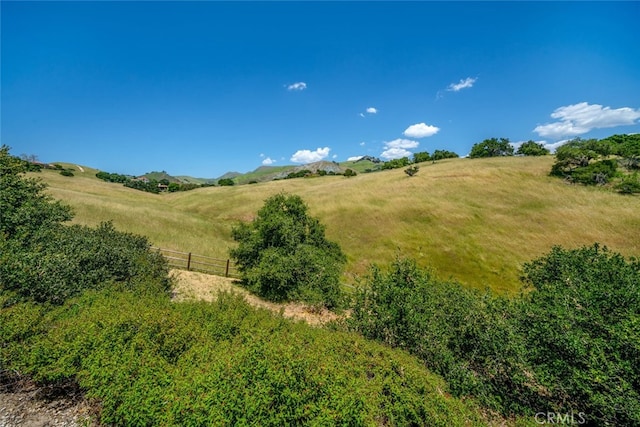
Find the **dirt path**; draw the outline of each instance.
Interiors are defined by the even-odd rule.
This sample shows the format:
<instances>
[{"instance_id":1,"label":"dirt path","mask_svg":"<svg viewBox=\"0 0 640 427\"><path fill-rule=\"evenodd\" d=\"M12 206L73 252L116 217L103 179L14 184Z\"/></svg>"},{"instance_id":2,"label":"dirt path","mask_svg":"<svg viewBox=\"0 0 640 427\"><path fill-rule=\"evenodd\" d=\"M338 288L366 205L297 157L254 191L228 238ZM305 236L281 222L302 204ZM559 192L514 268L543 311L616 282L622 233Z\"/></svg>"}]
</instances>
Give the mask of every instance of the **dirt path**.
<instances>
[{"instance_id":1,"label":"dirt path","mask_svg":"<svg viewBox=\"0 0 640 427\"><path fill-rule=\"evenodd\" d=\"M218 293L222 291L233 292L243 295L248 303L256 307L265 308L273 311L277 313L283 310L283 315L289 318L305 321L311 325L317 326L339 318L337 315L325 309L318 313L312 311L310 307L297 303L278 304L265 301L253 295L239 285L237 281L233 279L190 271L178 270L172 270L172 274L176 279L176 286L174 292L174 300L179 301L193 299L209 301L213 301Z\"/></svg>"},{"instance_id":2,"label":"dirt path","mask_svg":"<svg viewBox=\"0 0 640 427\"><path fill-rule=\"evenodd\" d=\"M39 387L27 380L16 378L10 381L4 376L0 389L0 427L87 427L96 426L94 409L78 390L51 390L44 387Z\"/></svg>"}]
</instances>

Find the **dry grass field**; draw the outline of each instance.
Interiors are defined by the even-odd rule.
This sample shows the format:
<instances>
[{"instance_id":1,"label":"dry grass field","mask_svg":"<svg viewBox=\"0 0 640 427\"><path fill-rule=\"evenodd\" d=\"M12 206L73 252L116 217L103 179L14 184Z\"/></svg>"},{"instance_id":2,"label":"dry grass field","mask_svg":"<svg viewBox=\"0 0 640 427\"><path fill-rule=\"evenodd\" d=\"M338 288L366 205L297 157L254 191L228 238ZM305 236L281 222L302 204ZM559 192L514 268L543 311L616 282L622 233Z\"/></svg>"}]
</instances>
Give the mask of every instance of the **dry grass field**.
<instances>
[{"instance_id":1,"label":"dry grass field","mask_svg":"<svg viewBox=\"0 0 640 427\"><path fill-rule=\"evenodd\" d=\"M541 158L521 157L478 159L450 159L433 164L423 163L417 176L409 177L400 169L359 175L351 178L339 176L287 180L231 187L209 187L186 192L154 195L95 179L95 170L85 167L73 177L64 177L53 171L44 171L39 174L49 186L48 192L74 207L76 223L93 225L110 219L118 229L145 235L157 246L226 259L232 246L231 229L237 221L250 221L268 196L281 192L300 195L309 206L311 215L318 217L327 228L327 237L339 244L349 258L344 281L350 284L367 271L371 263L386 264L398 255L414 258L421 266L430 267L443 279L451 277L469 286L480 288L488 287L498 292L512 292L518 290L521 265L547 252L555 245L571 248L598 242L627 256L640 256L640 197L620 195L602 188L573 186L548 176L554 158L549 156Z\"/></svg>"}]
</instances>

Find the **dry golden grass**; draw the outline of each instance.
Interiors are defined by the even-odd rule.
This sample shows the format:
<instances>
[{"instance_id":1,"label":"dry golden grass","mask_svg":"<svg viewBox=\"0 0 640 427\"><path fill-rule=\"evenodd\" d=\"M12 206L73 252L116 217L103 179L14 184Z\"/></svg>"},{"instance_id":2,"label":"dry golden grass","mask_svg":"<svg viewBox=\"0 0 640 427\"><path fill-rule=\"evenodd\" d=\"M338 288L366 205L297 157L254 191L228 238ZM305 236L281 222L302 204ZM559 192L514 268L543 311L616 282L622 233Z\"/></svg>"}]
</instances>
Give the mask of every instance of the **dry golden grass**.
<instances>
[{"instance_id":1,"label":"dry golden grass","mask_svg":"<svg viewBox=\"0 0 640 427\"><path fill-rule=\"evenodd\" d=\"M522 264L548 252L554 244L570 248L598 242L627 256L640 256L640 197L624 196L603 189L568 185L547 175L554 158L513 158L453 159L434 164L424 163L415 177L408 177L402 169L359 175L353 178L333 177L288 180L233 187L210 187L182 193L154 195L97 180L86 173L67 178L49 170L40 174L50 186L51 194L73 206L76 212L75 222L92 225L105 220L112 220L117 228L145 235L157 246L224 258L232 246L231 229L236 222L251 220L268 196L281 192L300 195L309 205L311 215L316 216L326 225L328 238L339 243L349 258L345 281L352 282L355 276L365 273L371 263L387 264L397 255L415 258L421 266L431 266L440 277L456 279L470 286L508 292L518 289L518 277Z\"/></svg>"},{"instance_id":2,"label":"dry golden grass","mask_svg":"<svg viewBox=\"0 0 640 427\"><path fill-rule=\"evenodd\" d=\"M292 302L288 303L273 303L259 298L240 286L236 280L219 276L184 270L171 270L175 281L174 296L175 301L197 300L212 301L216 299L221 292L234 293L241 295L252 306L267 309L291 319L304 321L312 326L319 326L338 319L338 315L326 309L317 310L299 303Z\"/></svg>"}]
</instances>

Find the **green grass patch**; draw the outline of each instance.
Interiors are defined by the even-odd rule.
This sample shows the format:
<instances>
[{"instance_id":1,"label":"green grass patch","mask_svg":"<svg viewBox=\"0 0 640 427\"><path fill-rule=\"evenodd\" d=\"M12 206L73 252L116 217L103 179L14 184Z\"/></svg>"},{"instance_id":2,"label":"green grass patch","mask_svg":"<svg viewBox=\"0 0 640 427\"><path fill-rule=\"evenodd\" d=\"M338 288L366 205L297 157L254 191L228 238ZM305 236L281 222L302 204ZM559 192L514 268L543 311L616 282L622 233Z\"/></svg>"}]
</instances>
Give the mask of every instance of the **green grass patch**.
<instances>
[{"instance_id":1,"label":"green grass patch","mask_svg":"<svg viewBox=\"0 0 640 427\"><path fill-rule=\"evenodd\" d=\"M120 425L264 425L484 425L487 421L478 406L471 401L450 397L445 381L426 370L421 363L407 354L364 339L357 334L313 328L251 307L238 296L222 294L215 303L171 303L166 298L140 297L131 293L110 291L89 292L58 307L45 310L30 303L16 304L0 311L0 329L3 338L0 353L5 367L18 370L46 384L61 384L75 380L89 397L100 403L102 423Z\"/></svg>"}]
</instances>

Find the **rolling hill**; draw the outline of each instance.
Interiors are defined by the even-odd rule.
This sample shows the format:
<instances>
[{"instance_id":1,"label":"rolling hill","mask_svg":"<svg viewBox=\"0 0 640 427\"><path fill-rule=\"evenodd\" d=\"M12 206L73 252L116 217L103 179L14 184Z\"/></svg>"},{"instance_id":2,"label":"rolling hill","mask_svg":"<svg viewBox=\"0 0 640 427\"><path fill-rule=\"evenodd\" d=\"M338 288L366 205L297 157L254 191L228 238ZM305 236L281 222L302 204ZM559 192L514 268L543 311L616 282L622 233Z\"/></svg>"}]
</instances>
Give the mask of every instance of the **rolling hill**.
<instances>
[{"instance_id":1,"label":"rolling hill","mask_svg":"<svg viewBox=\"0 0 640 427\"><path fill-rule=\"evenodd\" d=\"M234 245L230 230L237 222L251 220L266 198L278 192L298 194L308 203L311 215L318 217L327 228L327 236L342 247L348 258L344 281L353 284L357 277L366 273L371 263L386 265L397 256L414 257L420 266L429 266L442 278L454 278L469 286L480 288L488 287L499 292L513 292L519 288L519 275L522 264L546 253L555 245L571 248L598 242L627 256L640 256L640 239L636 236L640 226L640 197L624 196L596 187L573 186L548 176L554 158L549 156L476 159L449 159L434 164L424 163L416 176L410 178L400 169L358 175L354 177L332 176L262 182L257 184L228 187L211 187L185 192L155 195L100 181L87 172L66 178L53 171L45 170L39 174L49 185L49 193L72 206L76 213L75 222L93 225L110 219L118 229L147 235L154 245L220 258L228 258L228 249ZM258 172L268 174L275 172L271 167Z\"/></svg>"}]
</instances>

